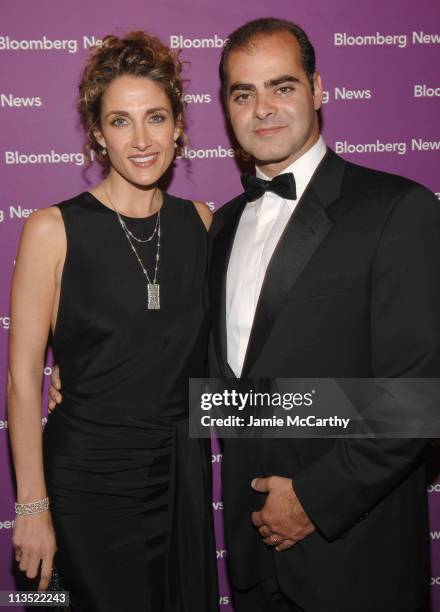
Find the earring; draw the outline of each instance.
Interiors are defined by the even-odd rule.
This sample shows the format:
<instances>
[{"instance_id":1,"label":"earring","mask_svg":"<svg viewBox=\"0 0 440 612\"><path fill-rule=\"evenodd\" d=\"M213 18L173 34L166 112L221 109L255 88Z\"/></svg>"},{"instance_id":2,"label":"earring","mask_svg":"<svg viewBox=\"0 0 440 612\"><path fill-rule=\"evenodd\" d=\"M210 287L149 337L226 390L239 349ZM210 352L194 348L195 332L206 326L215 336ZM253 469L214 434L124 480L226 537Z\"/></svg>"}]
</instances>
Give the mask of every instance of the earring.
<instances>
[{"instance_id":1,"label":"earring","mask_svg":"<svg viewBox=\"0 0 440 612\"><path fill-rule=\"evenodd\" d=\"M102 149L102 155L105 156L107 155L107 151L106 147L103 146Z\"/></svg>"},{"instance_id":2,"label":"earring","mask_svg":"<svg viewBox=\"0 0 440 612\"><path fill-rule=\"evenodd\" d=\"M174 148L176 149L178 145L176 140L175 142L174 140Z\"/></svg>"}]
</instances>

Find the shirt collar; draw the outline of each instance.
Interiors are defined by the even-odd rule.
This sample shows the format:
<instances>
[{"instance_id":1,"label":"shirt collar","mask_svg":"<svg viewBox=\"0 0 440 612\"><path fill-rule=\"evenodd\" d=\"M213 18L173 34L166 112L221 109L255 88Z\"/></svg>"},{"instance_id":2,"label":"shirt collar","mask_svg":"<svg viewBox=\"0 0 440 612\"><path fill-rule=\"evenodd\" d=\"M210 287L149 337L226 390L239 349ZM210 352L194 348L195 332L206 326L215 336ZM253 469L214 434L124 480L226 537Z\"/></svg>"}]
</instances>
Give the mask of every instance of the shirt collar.
<instances>
[{"instance_id":1,"label":"shirt collar","mask_svg":"<svg viewBox=\"0 0 440 612\"><path fill-rule=\"evenodd\" d=\"M320 162L326 153L327 149L326 145L321 134L316 143L299 158L278 174L293 172L296 184L297 200L284 200L292 213L297 202L301 197L305 190L312 176ZM252 203L255 205L255 213L258 215L264 195ZM265 175L259 167L256 167L256 176L265 180L272 180Z\"/></svg>"}]
</instances>

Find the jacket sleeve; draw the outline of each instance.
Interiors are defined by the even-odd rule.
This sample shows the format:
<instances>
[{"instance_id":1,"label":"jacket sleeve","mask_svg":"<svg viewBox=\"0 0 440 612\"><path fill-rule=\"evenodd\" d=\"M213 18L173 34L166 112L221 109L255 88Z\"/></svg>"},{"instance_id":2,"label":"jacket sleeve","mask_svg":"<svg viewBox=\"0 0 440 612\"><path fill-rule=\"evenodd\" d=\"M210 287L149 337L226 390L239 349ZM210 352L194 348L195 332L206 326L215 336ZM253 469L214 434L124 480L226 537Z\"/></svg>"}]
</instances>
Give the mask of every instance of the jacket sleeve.
<instances>
[{"instance_id":1,"label":"jacket sleeve","mask_svg":"<svg viewBox=\"0 0 440 612\"><path fill-rule=\"evenodd\" d=\"M386 221L376 251L372 268L371 287L371 335L372 369L374 377L440 378L440 205L432 193L419 185L413 184L397 200ZM369 438L337 440L331 450L297 474L293 481L295 491L309 517L328 540L336 539L361 519L414 469L429 441L425 438L413 439ZM390 409L397 411L399 406L390 397Z\"/></svg>"}]
</instances>

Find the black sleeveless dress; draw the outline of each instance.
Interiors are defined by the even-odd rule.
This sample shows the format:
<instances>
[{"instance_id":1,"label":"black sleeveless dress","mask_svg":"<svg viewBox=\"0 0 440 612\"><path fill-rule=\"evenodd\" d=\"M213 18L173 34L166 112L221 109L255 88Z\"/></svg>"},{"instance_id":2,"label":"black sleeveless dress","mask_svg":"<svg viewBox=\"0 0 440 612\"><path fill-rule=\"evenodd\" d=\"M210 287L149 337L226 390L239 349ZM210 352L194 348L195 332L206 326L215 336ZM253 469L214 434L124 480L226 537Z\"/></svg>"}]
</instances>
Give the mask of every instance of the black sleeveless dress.
<instances>
[{"instance_id":1,"label":"black sleeveless dress","mask_svg":"<svg viewBox=\"0 0 440 612\"><path fill-rule=\"evenodd\" d=\"M74 198L59 204L67 235L67 255L63 271L59 309L53 340L54 354L61 373L63 401L49 417L43 435L45 475L58 547L55 562L65 588L69 590L75 609L84 612L208 612L217 610L216 563L211 500L210 441L188 438L188 378L205 376L207 325L204 290L207 255L207 232L192 202L165 194L161 214L161 242L158 278L161 294L161 310L147 310L147 281L115 214L87 191ZM157 220L157 213L144 219L123 218L131 232L142 239L152 234ZM149 274L153 275L156 246L156 239L137 247Z\"/></svg>"}]
</instances>

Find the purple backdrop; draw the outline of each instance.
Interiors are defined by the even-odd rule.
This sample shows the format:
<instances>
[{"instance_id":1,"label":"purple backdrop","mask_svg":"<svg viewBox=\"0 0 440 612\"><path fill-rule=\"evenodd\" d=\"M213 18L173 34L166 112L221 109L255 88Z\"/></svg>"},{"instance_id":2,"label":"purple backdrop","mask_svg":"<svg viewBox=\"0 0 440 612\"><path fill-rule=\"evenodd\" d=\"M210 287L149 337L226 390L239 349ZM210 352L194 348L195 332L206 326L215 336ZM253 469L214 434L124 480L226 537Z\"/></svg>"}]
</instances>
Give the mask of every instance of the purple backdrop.
<instances>
[{"instance_id":1,"label":"purple backdrop","mask_svg":"<svg viewBox=\"0 0 440 612\"><path fill-rule=\"evenodd\" d=\"M440 58L440 3L436 0L367 0L361 3L350 0L279 0L271 5L260 0L178 0L156 3L140 0L95 0L90 3L46 0L30 3L25 0L3 3L0 24L1 79L0 84L0 114L3 133L0 149L0 408L0 591L14 588L11 540L14 494L7 438L5 391L9 287L20 230L31 211L57 202L86 189L99 179L98 168L85 169L81 155L83 139L75 109L77 80L89 46L109 32L121 33L131 29L145 29L160 36L165 43L182 48L182 58L187 60L188 142L183 159L177 160L169 190L176 195L202 200L217 208L240 190L239 173L219 104L217 66L222 43L230 31L247 20L269 15L295 20L307 30L317 50L318 67L323 77L326 99L323 111L325 140L336 152L357 163L407 176L427 186L440 197L440 177L438 172L440 79L437 72ZM433 611L440 612L440 448L436 448L429 494L431 517ZM225 572L226 553L221 530L222 507L218 468L221 461L220 450L213 448L213 465L215 472L214 509L217 531L221 610L232 610ZM51 370L49 358L45 373L46 384Z\"/></svg>"}]
</instances>

